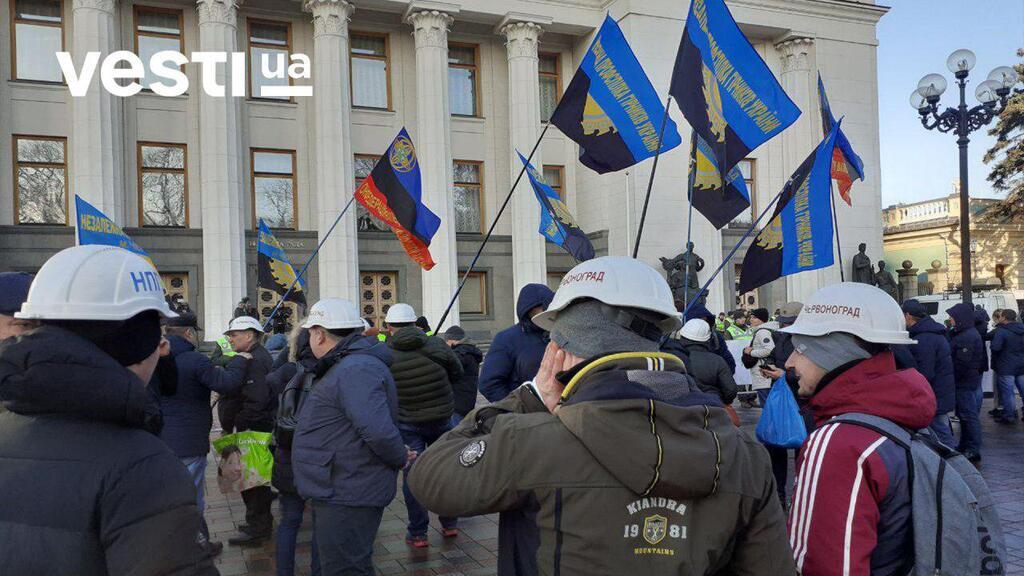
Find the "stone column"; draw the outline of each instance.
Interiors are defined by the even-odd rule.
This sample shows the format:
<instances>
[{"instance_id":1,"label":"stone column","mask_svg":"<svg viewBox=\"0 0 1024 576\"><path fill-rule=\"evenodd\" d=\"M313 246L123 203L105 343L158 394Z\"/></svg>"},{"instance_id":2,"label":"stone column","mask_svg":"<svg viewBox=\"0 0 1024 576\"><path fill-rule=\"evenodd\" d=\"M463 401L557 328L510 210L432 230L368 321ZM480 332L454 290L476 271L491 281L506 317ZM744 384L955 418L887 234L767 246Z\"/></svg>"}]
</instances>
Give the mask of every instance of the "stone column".
<instances>
[{"instance_id":1,"label":"stone column","mask_svg":"<svg viewBox=\"0 0 1024 576\"><path fill-rule=\"evenodd\" d=\"M203 216L203 298L205 330L211 338L222 333L231 318L235 305L246 292L246 275L244 233L248 220L242 195L241 180L240 108L237 98L231 97L230 64L217 64L216 77L218 85L225 86L226 97L212 97L198 86L192 88L199 91L200 111L200 145L199 154L201 205ZM200 51L233 52L237 51L236 0L199 0L197 4L199 27Z\"/></svg>"},{"instance_id":2,"label":"stone column","mask_svg":"<svg viewBox=\"0 0 1024 576\"><path fill-rule=\"evenodd\" d=\"M353 157L351 145L351 105L349 65L349 40L348 21L355 7L343 0L306 0L305 10L312 13L314 26L312 74L314 118L313 136L314 144L314 179L319 207L318 237L322 240L353 193ZM321 249L318 257L320 292L321 297L341 297L358 303L358 264L356 208L353 204Z\"/></svg>"},{"instance_id":3,"label":"stone column","mask_svg":"<svg viewBox=\"0 0 1024 576\"><path fill-rule=\"evenodd\" d=\"M127 224L124 218L124 203L121 172L122 160L121 156L119 98L109 94L101 84L99 67L106 56L116 50L115 0L73 0L72 58L77 66L81 66L88 52L100 52L100 62L84 97L72 97L72 120L69 157L70 163L70 191L81 196L122 226ZM69 221L74 221L72 200Z\"/></svg>"},{"instance_id":4,"label":"stone column","mask_svg":"<svg viewBox=\"0 0 1024 576\"><path fill-rule=\"evenodd\" d=\"M430 252L436 264L432 270L422 272L422 309L420 313L426 317L432 326L436 326L457 286L458 270L453 198L452 163L448 82L448 29L454 19L448 12L434 9L417 9L418 3L412 3L405 19L414 28L416 69L416 130L412 135L421 170L423 201L441 220L441 224L431 243ZM456 301L449 314L448 325L459 323L459 305Z\"/></svg>"},{"instance_id":5,"label":"stone column","mask_svg":"<svg viewBox=\"0 0 1024 576\"><path fill-rule=\"evenodd\" d=\"M782 60L781 84L789 96L797 106L803 112L796 122L784 131L781 135L783 147L783 169L787 179L820 141L813 121L815 104L813 98L815 82L812 76L810 63L811 53L814 47L814 39L796 36L776 45ZM786 276L787 288L787 300L805 302L807 298L825 283L822 269Z\"/></svg>"},{"instance_id":6,"label":"stone column","mask_svg":"<svg viewBox=\"0 0 1024 576\"><path fill-rule=\"evenodd\" d=\"M500 31L506 38L509 79L509 112L511 164L511 182L515 180L523 164L515 150L527 157L541 133L538 61L538 41L543 29L537 23L526 21L512 21L501 27ZM538 233L540 222L540 210L528 178L524 177L513 194L512 203L512 225L514 294L518 296L519 291L525 284L534 283L546 284L546 253L545 238ZM539 172L543 172L543 164L540 147L530 162Z\"/></svg>"},{"instance_id":7,"label":"stone column","mask_svg":"<svg viewBox=\"0 0 1024 576\"><path fill-rule=\"evenodd\" d=\"M901 302L907 299L918 297L918 269L913 267L912 261L906 260L902 262L902 267L898 272L898 280L900 288Z\"/></svg>"}]
</instances>

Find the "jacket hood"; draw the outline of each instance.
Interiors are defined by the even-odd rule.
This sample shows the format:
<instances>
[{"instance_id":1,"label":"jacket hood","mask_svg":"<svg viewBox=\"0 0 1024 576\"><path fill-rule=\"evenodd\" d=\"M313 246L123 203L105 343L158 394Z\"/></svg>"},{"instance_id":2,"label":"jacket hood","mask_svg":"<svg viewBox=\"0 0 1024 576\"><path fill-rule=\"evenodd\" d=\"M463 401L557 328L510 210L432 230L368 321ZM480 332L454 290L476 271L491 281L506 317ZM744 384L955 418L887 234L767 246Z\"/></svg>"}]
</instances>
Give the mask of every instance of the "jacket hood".
<instances>
[{"instance_id":1,"label":"jacket hood","mask_svg":"<svg viewBox=\"0 0 1024 576\"><path fill-rule=\"evenodd\" d=\"M308 367L315 365L317 361L309 342L309 333L308 329L297 327L290 333L287 346L289 361L298 363Z\"/></svg>"},{"instance_id":2,"label":"jacket hood","mask_svg":"<svg viewBox=\"0 0 1024 576\"><path fill-rule=\"evenodd\" d=\"M452 350L459 354L464 354L475 358L478 362L483 360L483 353L478 347L470 343L464 343L466 342L455 345Z\"/></svg>"},{"instance_id":3,"label":"jacket hood","mask_svg":"<svg viewBox=\"0 0 1024 576\"><path fill-rule=\"evenodd\" d=\"M925 317L920 319L912 326L908 328L908 331L911 337L912 337L925 333L932 333L941 335L945 335L947 328L930 317Z\"/></svg>"},{"instance_id":4,"label":"jacket hood","mask_svg":"<svg viewBox=\"0 0 1024 576\"><path fill-rule=\"evenodd\" d=\"M838 376L811 398L810 405L819 424L833 417L848 413L865 413L885 418L907 428L920 429L930 425L936 412L936 401L933 390L924 376L914 369L897 370L892 352L884 352L856 364Z\"/></svg>"},{"instance_id":5,"label":"jacket hood","mask_svg":"<svg viewBox=\"0 0 1024 576\"><path fill-rule=\"evenodd\" d=\"M709 311L706 306L698 302L692 305L686 315L686 320L697 318L702 319L706 319L710 318L714 320L716 318L714 314Z\"/></svg>"},{"instance_id":6,"label":"jacket hood","mask_svg":"<svg viewBox=\"0 0 1024 576\"><path fill-rule=\"evenodd\" d=\"M1008 330L1016 335L1020 336L1024 336L1024 325L1020 322L1012 322L1008 323L1002 324L996 328Z\"/></svg>"},{"instance_id":7,"label":"jacket hood","mask_svg":"<svg viewBox=\"0 0 1024 576\"><path fill-rule=\"evenodd\" d=\"M516 306L517 318L520 322L528 325L534 327L532 320L526 316L529 311L535 307L540 306L547 308L550 304L554 296L554 292L544 284L526 284L520 291Z\"/></svg>"},{"instance_id":8,"label":"jacket hood","mask_svg":"<svg viewBox=\"0 0 1024 576\"><path fill-rule=\"evenodd\" d=\"M175 335L165 336L169 343L171 356L177 356L183 353L196 350L196 348L193 344L183 337Z\"/></svg>"},{"instance_id":9,"label":"jacket hood","mask_svg":"<svg viewBox=\"0 0 1024 576\"><path fill-rule=\"evenodd\" d=\"M386 344L358 333L353 334L342 340L329 352L314 365L313 370L317 377L321 376L345 357L359 354L371 356L378 359L387 366L392 365L393 357L391 352Z\"/></svg>"},{"instance_id":10,"label":"jacket hood","mask_svg":"<svg viewBox=\"0 0 1024 576\"><path fill-rule=\"evenodd\" d=\"M991 319L988 313L983 309L975 308L974 313L974 320L976 324L983 324L987 325Z\"/></svg>"},{"instance_id":11,"label":"jacket hood","mask_svg":"<svg viewBox=\"0 0 1024 576\"><path fill-rule=\"evenodd\" d=\"M610 355L590 361L573 376L577 389L555 414L603 466L623 484L637 494L672 497L679 499L704 497L714 492L722 470L732 465L741 439L717 397L702 393L691 383L681 361L672 355L655 353L630 353Z\"/></svg>"},{"instance_id":12,"label":"jacket hood","mask_svg":"<svg viewBox=\"0 0 1024 576\"><path fill-rule=\"evenodd\" d=\"M975 326L975 310L971 305L963 303L959 303L948 309L947 313L955 322L954 330L958 332Z\"/></svg>"},{"instance_id":13,"label":"jacket hood","mask_svg":"<svg viewBox=\"0 0 1024 576\"><path fill-rule=\"evenodd\" d=\"M159 432L161 425L160 409L140 379L90 342L67 331L53 326L44 326L18 338L9 339L0 345L0 402L10 411L21 414L42 415L57 415L106 422L145 429L155 434Z\"/></svg>"},{"instance_id":14,"label":"jacket hood","mask_svg":"<svg viewBox=\"0 0 1024 576\"><path fill-rule=\"evenodd\" d=\"M397 350L408 351L419 349L426 345L429 337L422 330L415 326L409 326L400 329L390 336L387 340L387 345Z\"/></svg>"}]
</instances>

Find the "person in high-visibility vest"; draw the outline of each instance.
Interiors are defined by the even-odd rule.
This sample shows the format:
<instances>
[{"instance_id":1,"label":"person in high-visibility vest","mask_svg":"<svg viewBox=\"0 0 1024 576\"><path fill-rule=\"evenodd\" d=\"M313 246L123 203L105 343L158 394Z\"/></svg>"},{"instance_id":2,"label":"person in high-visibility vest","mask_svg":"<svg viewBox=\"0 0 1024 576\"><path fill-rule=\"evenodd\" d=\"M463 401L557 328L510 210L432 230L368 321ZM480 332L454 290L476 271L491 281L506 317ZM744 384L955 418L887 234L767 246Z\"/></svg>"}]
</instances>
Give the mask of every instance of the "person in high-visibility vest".
<instances>
[{"instance_id":1,"label":"person in high-visibility vest","mask_svg":"<svg viewBox=\"0 0 1024 576\"><path fill-rule=\"evenodd\" d=\"M746 312L742 310L733 311L733 324L725 329L725 336L727 340L752 340L752 334L747 326Z\"/></svg>"}]
</instances>

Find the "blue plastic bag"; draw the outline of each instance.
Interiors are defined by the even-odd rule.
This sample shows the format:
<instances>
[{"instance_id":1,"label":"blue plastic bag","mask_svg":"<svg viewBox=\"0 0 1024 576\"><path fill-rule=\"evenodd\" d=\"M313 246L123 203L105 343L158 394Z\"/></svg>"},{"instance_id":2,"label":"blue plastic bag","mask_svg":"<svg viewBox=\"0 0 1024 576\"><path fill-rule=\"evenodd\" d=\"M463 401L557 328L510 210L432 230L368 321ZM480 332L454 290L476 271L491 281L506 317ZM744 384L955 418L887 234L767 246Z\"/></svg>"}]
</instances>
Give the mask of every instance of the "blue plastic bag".
<instances>
[{"instance_id":1,"label":"blue plastic bag","mask_svg":"<svg viewBox=\"0 0 1024 576\"><path fill-rule=\"evenodd\" d=\"M784 376L775 381L768 395L763 408L761 417L756 428L757 437L763 444L786 448L799 448L807 438L806 427L793 394L786 382Z\"/></svg>"}]
</instances>

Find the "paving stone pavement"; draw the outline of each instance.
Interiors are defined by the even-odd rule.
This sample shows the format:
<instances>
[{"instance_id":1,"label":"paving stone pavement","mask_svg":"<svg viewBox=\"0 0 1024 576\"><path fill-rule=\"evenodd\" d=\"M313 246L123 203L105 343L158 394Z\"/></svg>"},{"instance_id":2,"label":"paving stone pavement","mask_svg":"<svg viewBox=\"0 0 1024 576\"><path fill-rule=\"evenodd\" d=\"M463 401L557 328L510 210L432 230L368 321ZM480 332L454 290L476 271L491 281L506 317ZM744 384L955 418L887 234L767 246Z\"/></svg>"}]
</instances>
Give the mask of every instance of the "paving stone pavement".
<instances>
[{"instance_id":1,"label":"paving stone pavement","mask_svg":"<svg viewBox=\"0 0 1024 576\"><path fill-rule=\"evenodd\" d=\"M445 574L471 576L496 575L497 517L493 515L460 520L460 536L447 540L442 537L436 516L431 515L430 548L413 550L404 543L406 514L400 488L397 497L385 511L374 549L374 561L378 575L431 576ZM982 412L984 435L983 460L979 466L995 498L1003 524L1008 552L1007 576L1024 576L1024 423L997 425L986 413L992 406L992 399L986 399ZM216 467L211 456L208 464L206 517L214 540L225 542L234 534L238 524L244 522L245 510L239 495L221 495L216 483ZM227 546L216 562L222 576L270 576L275 574L274 543L270 541L259 547L247 548ZM308 510L298 537L296 568L300 576L309 575L311 524ZM753 432L760 410L736 407L745 428ZM279 517L278 504L273 505L275 520Z\"/></svg>"}]
</instances>

